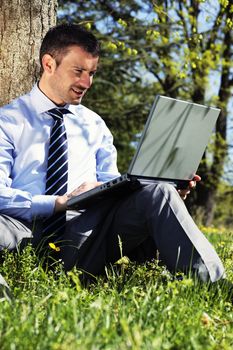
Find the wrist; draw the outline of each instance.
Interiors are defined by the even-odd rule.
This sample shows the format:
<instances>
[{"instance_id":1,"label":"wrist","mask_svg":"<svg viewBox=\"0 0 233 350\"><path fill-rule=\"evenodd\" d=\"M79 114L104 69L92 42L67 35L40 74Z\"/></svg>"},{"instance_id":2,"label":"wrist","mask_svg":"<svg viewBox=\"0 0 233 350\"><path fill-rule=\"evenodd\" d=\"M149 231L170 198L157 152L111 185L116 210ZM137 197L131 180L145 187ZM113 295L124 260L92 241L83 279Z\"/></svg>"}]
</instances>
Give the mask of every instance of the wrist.
<instances>
[{"instance_id":1,"label":"wrist","mask_svg":"<svg viewBox=\"0 0 233 350\"><path fill-rule=\"evenodd\" d=\"M68 198L67 195L62 195L64 196L58 196L55 201L55 204L54 213L65 211L67 210L67 202Z\"/></svg>"}]
</instances>

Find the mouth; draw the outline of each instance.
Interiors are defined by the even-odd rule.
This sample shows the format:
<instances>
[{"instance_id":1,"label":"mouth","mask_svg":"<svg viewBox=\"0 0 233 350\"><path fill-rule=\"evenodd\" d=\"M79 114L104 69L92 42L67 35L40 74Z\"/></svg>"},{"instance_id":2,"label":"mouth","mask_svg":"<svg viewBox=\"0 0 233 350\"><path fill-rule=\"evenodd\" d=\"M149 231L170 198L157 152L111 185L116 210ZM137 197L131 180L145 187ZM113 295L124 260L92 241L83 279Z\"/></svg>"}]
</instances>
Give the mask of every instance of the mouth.
<instances>
[{"instance_id":1,"label":"mouth","mask_svg":"<svg viewBox=\"0 0 233 350\"><path fill-rule=\"evenodd\" d=\"M72 89L72 90L78 98L82 98L85 93L85 91L81 91L77 89L73 88Z\"/></svg>"}]
</instances>

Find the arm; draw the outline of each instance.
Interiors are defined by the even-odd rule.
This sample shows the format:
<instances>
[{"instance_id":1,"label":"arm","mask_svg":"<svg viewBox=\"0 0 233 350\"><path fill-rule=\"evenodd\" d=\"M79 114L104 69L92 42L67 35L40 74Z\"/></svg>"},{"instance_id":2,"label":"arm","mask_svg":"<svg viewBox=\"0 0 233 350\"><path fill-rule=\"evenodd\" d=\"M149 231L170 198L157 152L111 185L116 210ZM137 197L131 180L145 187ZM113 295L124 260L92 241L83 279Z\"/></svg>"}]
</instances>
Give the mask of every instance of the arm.
<instances>
[{"instance_id":1,"label":"arm","mask_svg":"<svg viewBox=\"0 0 233 350\"><path fill-rule=\"evenodd\" d=\"M7 123L0 125L0 213L28 221L32 221L34 217L44 217L52 215L54 209L56 197L52 196L38 195L32 195L30 191L22 190L21 183L24 179L24 171L26 175L27 169L22 168L24 166L15 167L16 159L19 151L15 144L19 142L13 136L14 134L9 123ZM16 185L12 185L14 177ZM16 179L19 177L19 172L21 175L20 180ZM15 130L18 127L14 126ZM18 137L20 140L20 133Z\"/></svg>"},{"instance_id":2,"label":"arm","mask_svg":"<svg viewBox=\"0 0 233 350\"><path fill-rule=\"evenodd\" d=\"M105 128L104 133L102 140L102 142L96 154L96 167L97 181L105 182L110 180L116 177L120 176L120 174L117 167L117 152L115 147L113 144L113 137L106 125L104 124Z\"/></svg>"},{"instance_id":3,"label":"arm","mask_svg":"<svg viewBox=\"0 0 233 350\"><path fill-rule=\"evenodd\" d=\"M82 193L92 189L100 185L103 182L84 182L84 183L67 195L59 196L57 197L55 203L55 207L54 211L55 213L60 212L67 210L67 203L68 199L74 196L76 196Z\"/></svg>"},{"instance_id":4,"label":"arm","mask_svg":"<svg viewBox=\"0 0 233 350\"><path fill-rule=\"evenodd\" d=\"M97 182L85 182L71 192L70 194L59 197L57 197L55 204L55 212L63 211L67 209L67 201L70 197L79 195L80 194L100 185L102 183L110 180L120 175L118 171L116 162L117 156L116 150L113 144L113 138L110 132L102 120L100 130L103 132L102 141L99 145L96 154L96 174Z\"/></svg>"}]
</instances>

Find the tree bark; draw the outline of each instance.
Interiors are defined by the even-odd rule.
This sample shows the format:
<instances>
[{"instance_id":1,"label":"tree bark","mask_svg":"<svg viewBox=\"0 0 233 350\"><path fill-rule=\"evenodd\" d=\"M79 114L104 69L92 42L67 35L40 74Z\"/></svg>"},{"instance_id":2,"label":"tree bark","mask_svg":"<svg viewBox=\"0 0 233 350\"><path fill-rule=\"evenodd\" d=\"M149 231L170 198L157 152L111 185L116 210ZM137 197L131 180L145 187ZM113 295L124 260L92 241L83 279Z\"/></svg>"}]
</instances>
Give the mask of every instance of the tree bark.
<instances>
[{"instance_id":1,"label":"tree bark","mask_svg":"<svg viewBox=\"0 0 233 350\"><path fill-rule=\"evenodd\" d=\"M56 18L57 0L0 0L0 106L9 102L16 97L23 94L29 90L38 78L39 72L39 62L38 58L41 41L48 29L56 23Z\"/></svg>"}]
</instances>

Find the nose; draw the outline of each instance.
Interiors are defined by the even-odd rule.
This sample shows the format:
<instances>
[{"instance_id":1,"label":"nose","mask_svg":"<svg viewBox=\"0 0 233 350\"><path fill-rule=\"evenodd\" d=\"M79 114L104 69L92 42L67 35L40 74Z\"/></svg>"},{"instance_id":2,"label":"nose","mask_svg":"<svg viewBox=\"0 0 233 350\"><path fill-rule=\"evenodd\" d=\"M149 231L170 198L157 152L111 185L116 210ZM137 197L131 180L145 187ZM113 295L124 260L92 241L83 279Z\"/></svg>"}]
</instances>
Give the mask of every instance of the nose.
<instances>
[{"instance_id":1,"label":"nose","mask_svg":"<svg viewBox=\"0 0 233 350\"><path fill-rule=\"evenodd\" d=\"M85 89L91 88L90 87L92 84L92 76L90 76L88 72L83 72L83 73L79 81L80 86Z\"/></svg>"}]
</instances>

